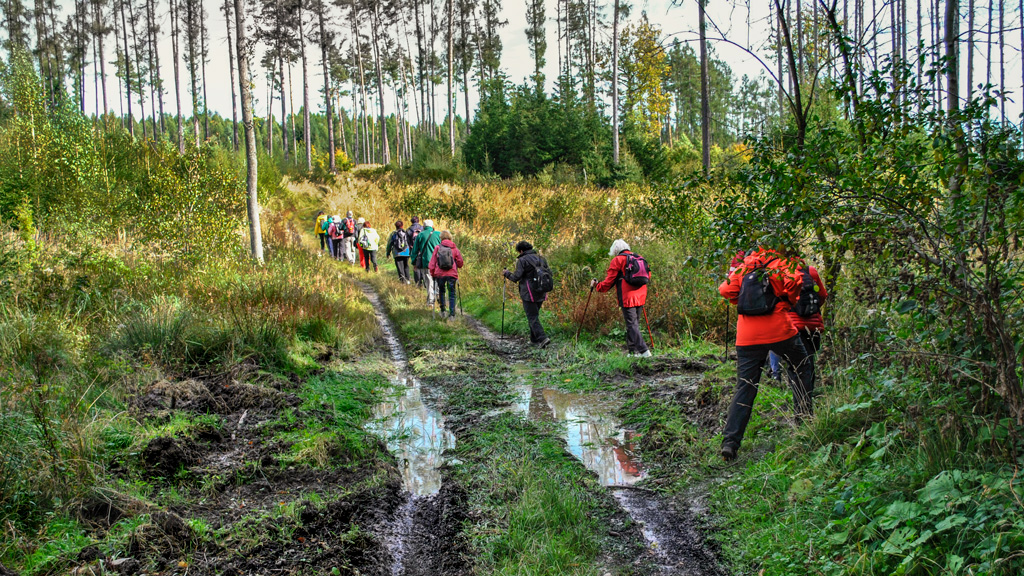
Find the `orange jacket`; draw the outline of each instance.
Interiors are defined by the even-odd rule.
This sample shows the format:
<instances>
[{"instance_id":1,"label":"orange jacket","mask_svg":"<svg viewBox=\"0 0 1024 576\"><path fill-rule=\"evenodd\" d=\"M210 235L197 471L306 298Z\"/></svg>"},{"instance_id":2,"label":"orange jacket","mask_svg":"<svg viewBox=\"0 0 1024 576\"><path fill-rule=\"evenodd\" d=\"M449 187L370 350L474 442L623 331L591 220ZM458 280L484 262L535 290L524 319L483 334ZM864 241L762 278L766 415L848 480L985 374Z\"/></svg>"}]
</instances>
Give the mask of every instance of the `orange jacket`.
<instances>
[{"instance_id":1,"label":"orange jacket","mask_svg":"<svg viewBox=\"0 0 1024 576\"><path fill-rule=\"evenodd\" d=\"M767 264L767 268L770 272L770 282L775 293L780 299L771 315L756 316L738 315L736 341L736 346L745 346L778 343L787 340L797 335L797 331L789 317L790 304L798 299L803 277L793 273L789 262L776 252L761 248L745 258L742 265L735 270L719 287L720 294L732 303L736 305L743 276L755 268Z\"/></svg>"},{"instance_id":2,"label":"orange jacket","mask_svg":"<svg viewBox=\"0 0 1024 576\"><path fill-rule=\"evenodd\" d=\"M611 261L604 280L597 284L596 291L603 293L609 291L612 287L616 287L619 305L625 308L645 306L648 286L635 287L625 282L621 277L622 272L627 262L626 253L632 253L627 250L614 257Z\"/></svg>"}]
</instances>

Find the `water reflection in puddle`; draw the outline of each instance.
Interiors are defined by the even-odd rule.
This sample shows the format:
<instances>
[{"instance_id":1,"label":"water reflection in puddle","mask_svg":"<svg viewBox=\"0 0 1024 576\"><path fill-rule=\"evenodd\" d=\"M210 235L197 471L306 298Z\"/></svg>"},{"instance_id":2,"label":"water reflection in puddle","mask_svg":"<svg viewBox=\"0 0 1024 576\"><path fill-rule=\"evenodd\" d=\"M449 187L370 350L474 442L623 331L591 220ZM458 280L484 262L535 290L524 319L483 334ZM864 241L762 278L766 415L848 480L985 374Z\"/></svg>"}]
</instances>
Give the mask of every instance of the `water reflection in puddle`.
<instances>
[{"instance_id":1,"label":"water reflection in puddle","mask_svg":"<svg viewBox=\"0 0 1024 576\"><path fill-rule=\"evenodd\" d=\"M387 395L389 400L378 404L374 410L375 420L370 427L373 432L385 438L389 449L399 461L406 490L417 496L432 495L439 491L441 484L441 476L439 468L443 461L442 455L445 450L454 446L454 435L444 428L441 414L427 407L423 401L418 381L407 376L395 380Z\"/></svg>"},{"instance_id":2,"label":"water reflection in puddle","mask_svg":"<svg viewBox=\"0 0 1024 576\"><path fill-rule=\"evenodd\" d=\"M517 397L514 403L514 409L525 416L537 420L553 420L565 423L565 436L569 451L589 469L596 473L604 486L629 486L643 478L644 471L634 452L635 433L621 428L621 422L612 415L617 408L616 404L599 399L593 395L538 388L525 384L516 386Z\"/></svg>"}]
</instances>

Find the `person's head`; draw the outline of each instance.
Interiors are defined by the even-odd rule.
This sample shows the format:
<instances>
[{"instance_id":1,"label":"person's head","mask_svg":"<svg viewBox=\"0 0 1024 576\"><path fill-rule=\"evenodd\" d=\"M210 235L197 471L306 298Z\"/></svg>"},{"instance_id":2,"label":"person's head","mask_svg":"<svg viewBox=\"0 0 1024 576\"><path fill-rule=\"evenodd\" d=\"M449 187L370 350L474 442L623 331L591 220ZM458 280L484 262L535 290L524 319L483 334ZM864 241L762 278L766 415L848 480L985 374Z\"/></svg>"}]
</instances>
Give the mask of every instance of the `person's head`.
<instances>
[{"instance_id":1,"label":"person's head","mask_svg":"<svg viewBox=\"0 0 1024 576\"><path fill-rule=\"evenodd\" d=\"M533 246L528 241L522 240L516 244L515 248L517 252L522 253L533 249Z\"/></svg>"},{"instance_id":2,"label":"person's head","mask_svg":"<svg viewBox=\"0 0 1024 576\"><path fill-rule=\"evenodd\" d=\"M609 251L609 255L613 257L618 255L623 251L630 250L630 246L622 239L618 239L613 242Z\"/></svg>"},{"instance_id":3,"label":"person's head","mask_svg":"<svg viewBox=\"0 0 1024 576\"><path fill-rule=\"evenodd\" d=\"M317 216L321 216L325 214L326 213L322 210L318 211L318 212Z\"/></svg>"},{"instance_id":4,"label":"person's head","mask_svg":"<svg viewBox=\"0 0 1024 576\"><path fill-rule=\"evenodd\" d=\"M365 224L365 220L363 217L359 217L356 221L356 223L360 225L364 225Z\"/></svg>"},{"instance_id":5,"label":"person's head","mask_svg":"<svg viewBox=\"0 0 1024 576\"><path fill-rule=\"evenodd\" d=\"M452 234L447 230L440 232L440 238L442 241L445 240L453 240Z\"/></svg>"},{"instance_id":6,"label":"person's head","mask_svg":"<svg viewBox=\"0 0 1024 576\"><path fill-rule=\"evenodd\" d=\"M330 218L335 221L340 221L341 219L342 218L338 215L334 215L334 216Z\"/></svg>"},{"instance_id":7,"label":"person's head","mask_svg":"<svg viewBox=\"0 0 1024 576\"><path fill-rule=\"evenodd\" d=\"M395 228L399 230L403 229L404 225L402 221L400 220L399 220L395 222Z\"/></svg>"},{"instance_id":8,"label":"person's head","mask_svg":"<svg viewBox=\"0 0 1024 576\"><path fill-rule=\"evenodd\" d=\"M348 218L352 218L353 216L353 212L348 210L346 215Z\"/></svg>"},{"instance_id":9,"label":"person's head","mask_svg":"<svg viewBox=\"0 0 1024 576\"><path fill-rule=\"evenodd\" d=\"M427 227L433 228L434 224L434 223L431 219L427 219L423 221L424 226Z\"/></svg>"},{"instance_id":10,"label":"person's head","mask_svg":"<svg viewBox=\"0 0 1024 576\"><path fill-rule=\"evenodd\" d=\"M372 228L370 222L366 221L364 221L363 226L363 228Z\"/></svg>"},{"instance_id":11,"label":"person's head","mask_svg":"<svg viewBox=\"0 0 1024 576\"><path fill-rule=\"evenodd\" d=\"M419 219L418 216L412 216L411 219L411 224L415 224L419 223Z\"/></svg>"}]
</instances>

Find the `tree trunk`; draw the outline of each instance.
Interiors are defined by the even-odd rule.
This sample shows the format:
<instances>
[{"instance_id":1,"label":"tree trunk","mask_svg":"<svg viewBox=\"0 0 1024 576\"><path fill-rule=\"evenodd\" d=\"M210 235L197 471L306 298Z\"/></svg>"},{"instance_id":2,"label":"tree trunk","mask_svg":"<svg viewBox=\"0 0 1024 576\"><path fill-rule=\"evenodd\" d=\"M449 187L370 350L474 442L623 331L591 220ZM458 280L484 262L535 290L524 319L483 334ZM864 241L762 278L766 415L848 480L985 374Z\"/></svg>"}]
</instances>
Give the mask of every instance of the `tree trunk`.
<instances>
[{"instance_id":1,"label":"tree trunk","mask_svg":"<svg viewBox=\"0 0 1024 576\"><path fill-rule=\"evenodd\" d=\"M298 20L303 81L303 135L306 157L306 170L311 172L312 166L311 158L312 150L310 131L311 131L309 93L308 70L302 9L300 3L298 15Z\"/></svg>"},{"instance_id":2,"label":"tree trunk","mask_svg":"<svg viewBox=\"0 0 1024 576\"><path fill-rule=\"evenodd\" d=\"M124 69L126 92L126 98L128 106L128 126L130 135L134 138L134 118L132 110L131 85L131 76L129 48L127 33L127 24L125 16L125 8L124 4L126 0L122 0L120 4L121 19L122 23L121 28L124 45Z\"/></svg>"},{"instance_id":3,"label":"tree trunk","mask_svg":"<svg viewBox=\"0 0 1024 576\"><path fill-rule=\"evenodd\" d=\"M159 43L159 28L156 24L156 0L147 0L147 5L150 21L151 49L154 60L153 65L155 66L153 79L159 113L159 133L162 137L166 130L162 80L160 72Z\"/></svg>"},{"instance_id":4,"label":"tree trunk","mask_svg":"<svg viewBox=\"0 0 1024 576\"><path fill-rule=\"evenodd\" d=\"M379 43L380 32L382 25L377 7L374 5L371 15L371 29L373 37L373 46L378 92L378 100L379 114L381 126L381 141L382 163L386 165L391 163L391 159L387 129L384 102L384 76L382 70Z\"/></svg>"},{"instance_id":5,"label":"tree trunk","mask_svg":"<svg viewBox=\"0 0 1024 576\"><path fill-rule=\"evenodd\" d=\"M178 39L180 30L179 24L180 20L180 15L178 9L178 0L170 0L172 35L172 47L174 62L173 66L177 119L177 124L178 142L179 153L185 153L184 127L182 121L182 103L180 91L179 43Z\"/></svg>"},{"instance_id":6,"label":"tree trunk","mask_svg":"<svg viewBox=\"0 0 1024 576\"><path fill-rule=\"evenodd\" d=\"M97 1L95 11L95 19L97 31L99 53L98 58L100 69L100 85L102 89L103 115L109 111L106 86L105 57L103 23L102 4Z\"/></svg>"},{"instance_id":7,"label":"tree trunk","mask_svg":"<svg viewBox=\"0 0 1024 576\"><path fill-rule=\"evenodd\" d=\"M232 24L231 26L232 15L231 0L225 0L223 9L227 31L227 41L229 53L229 69L231 85L232 109L232 147L235 152L239 151L237 112L235 63L234 58L234 48L232 44Z\"/></svg>"},{"instance_id":8,"label":"tree trunk","mask_svg":"<svg viewBox=\"0 0 1024 576\"><path fill-rule=\"evenodd\" d=\"M192 121L195 143L198 148L201 144L199 125L199 91L197 73L195 34L194 26L198 17L194 12L195 7L194 4L196 0L184 0L186 4L186 19L187 25L189 70L192 101Z\"/></svg>"},{"instance_id":9,"label":"tree trunk","mask_svg":"<svg viewBox=\"0 0 1024 576\"><path fill-rule=\"evenodd\" d=\"M278 58L279 62L280 88L280 92L282 120L281 134L283 153L283 157L286 162L289 158L289 154L288 133L286 120L287 114L285 86L283 49L280 49Z\"/></svg>"},{"instance_id":10,"label":"tree trunk","mask_svg":"<svg viewBox=\"0 0 1024 576\"><path fill-rule=\"evenodd\" d=\"M336 164L335 149L333 116L331 104L330 76L329 71L327 40L325 21L325 8L323 0L318 3L318 11L321 53L324 82L324 96L326 109L329 149L329 169L332 174L337 172ZM236 4L241 0L235 0Z\"/></svg>"},{"instance_id":11,"label":"tree trunk","mask_svg":"<svg viewBox=\"0 0 1024 576\"><path fill-rule=\"evenodd\" d=\"M140 121L143 133L143 141L148 138L145 116L145 91L142 84L144 76L141 69L142 59L139 50L140 45L137 33L136 24L136 20L133 7L130 1L126 0L128 4L131 31L133 42L133 52L135 53L137 84L140 103Z\"/></svg>"},{"instance_id":12,"label":"tree trunk","mask_svg":"<svg viewBox=\"0 0 1024 576\"><path fill-rule=\"evenodd\" d=\"M454 157L455 151L454 101L453 86L453 24L454 12L453 8L454 0L447 0L447 13L448 17L447 30L448 66L447 82L448 94L448 115L450 152L452 157Z\"/></svg>"},{"instance_id":13,"label":"tree trunk","mask_svg":"<svg viewBox=\"0 0 1024 576\"><path fill-rule=\"evenodd\" d=\"M1006 51L1005 40L1005 0L999 0L999 52L1000 74L1000 105L1001 121L1005 124L1008 120L1006 112L1006 81L1005 58Z\"/></svg>"},{"instance_id":14,"label":"tree trunk","mask_svg":"<svg viewBox=\"0 0 1024 576\"><path fill-rule=\"evenodd\" d=\"M288 111L288 116L290 127L290 138L289 147L292 152L292 156L293 164L297 164L297 151L295 146L296 138L294 100L294 90L292 80L292 66L289 62L288 71L288 100L289 104Z\"/></svg>"},{"instance_id":15,"label":"tree trunk","mask_svg":"<svg viewBox=\"0 0 1024 576\"><path fill-rule=\"evenodd\" d=\"M618 36L619 14L619 0L614 0L613 6L612 75L612 126L613 148L613 164L618 165L620 161L619 115L619 84L618 77L619 55L619 40Z\"/></svg>"},{"instance_id":16,"label":"tree trunk","mask_svg":"<svg viewBox=\"0 0 1024 576\"><path fill-rule=\"evenodd\" d=\"M705 177L710 176L710 109L708 52L707 52L705 0L698 0L700 57L701 79L701 119L702 141L702 163Z\"/></svg>"},{"instance_id":17,"label":"tree trunk","mask_svg":"<svg viewBox=\"0 0 1024 576\"><path fill-rule=\"evenodd\" d=\"M203 5L200 0L200 39L201 45L200 56L202 80L203 114L204 129L203 130L204 140L208 140L210 136L209 131L209 115L207 85L206 64L208 54L206 44L206 40L208 33L206 26L206 19L203 13Z\"/></svg>"},{"instance_id":18,"label":"tree trunk","mask_svg":"<svg viewBox=\"0 0 1024 576\"><path fill-rule=\"evenodd\" d=\"M256 139L253 115L252 100L244 11L244 0L234 0L240 94L241 98L242 116L246 147L246 167L247 212L249 220L250 238L252 255L258 262L263 263L263 250L260 220L260 208L257 195L257 172L258 174Z\"/></svg>"},{"instance_id":19,"label":"tree trunk","mask_svg":"<svg viewBox=\"0 0 1024 576\"><path fill-rule=\"evenodd\" d=\"M968 101L973 100L974 82L974 72L973 74L975 41L974 37L975 21L975 0L969 0L968 28L967 43L967 97Z\"/></svg>"}]
</instances>

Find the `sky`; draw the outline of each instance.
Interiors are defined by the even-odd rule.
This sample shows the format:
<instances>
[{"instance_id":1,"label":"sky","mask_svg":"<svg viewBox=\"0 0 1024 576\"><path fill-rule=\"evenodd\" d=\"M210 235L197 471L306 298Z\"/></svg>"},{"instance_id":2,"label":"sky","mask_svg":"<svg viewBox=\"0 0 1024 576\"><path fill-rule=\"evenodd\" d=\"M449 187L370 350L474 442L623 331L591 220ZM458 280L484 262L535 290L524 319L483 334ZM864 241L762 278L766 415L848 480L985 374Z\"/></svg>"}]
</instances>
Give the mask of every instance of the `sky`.
<instances>
[{"instance_id":1,"label":"sky","mask_svg":"<svg viewBox=\"0 0 1024 576\"><path fill-rule=\"evenodd\" d=\"M708 7L708 38L725 36L732 41L746 47L766 61L765 41L769 33L770 3L766 0L713 0ZM207 20L211 36L210 59L207 65L209 109L228 117L232 114L225 21L217 0L206 0ZM697 0L634 0L629 21L637 21L644 12L653 24L661 28L666 45L675 39L696 44ZM525 0L503 0L502 16L509 22L500 32L503 46L502 68L512 82L520 83L532 74L533 66L526 39ZM1022 91L1020 16L1011 2L1006 15L1006 66L1007 87L1013 94L1007 106L1007 116L1015 122L1021 111L1019 95ZM757 58L740 48L724 42L711 41L716 56L729 64L736 80L745 75L756 77L765 69ZM167 2L161 1L159 21L166 23L161 33L160 57L166 90L165 111L174 109L172 53ZM549 88L557 72L557 51L556 0L545 0L548 23L545 29L548 41L546 74ZM315 106L323 81L316 50L307 47L309 56L311 106ZM267 108L266 77L258 65L253 67L255 78L255 111L265 117ZM111 63L107 68L108 105L115 112L121 112L123 97L118 101L118 83ZM295 101L302 102L301 62L291 68ZM87 70L86 110L93 113L96 101L91 68ZM980 43L976 49L975 76L984 78L986 46ZM186 89L187 77L182 65L182 98L185 115L190 115L191 101ZM984 0L977 0L976 27L983 28L987 19ZM966 94L966 54L962 56L961 94ZM112 34L106 41L107 63L114 61ZM66 15L73 10L74 0L58 0ZM995 80L998 84L998 44L993 49ZM607 4L604 13L606 21L611 11L611 0L598 0L598 4ZM386 95L386 112L393 112L394 99ZM465 115L460 94L456 106L458 115ZM471 90L471 108L476 106L476 90L474 86ZM914 13L908 29L914 34L917 25ZM280 102L276 101L273 112L279 114ZM889 17L886 12L882 17L886 25ZM926 14L924 25L927 36L928 24ZM437 48L442 49L443 40L439 39ZM804 0L808 6L814 0ZM960 26L966 30L966 21Z\"/></svg>"}]
</instances>

